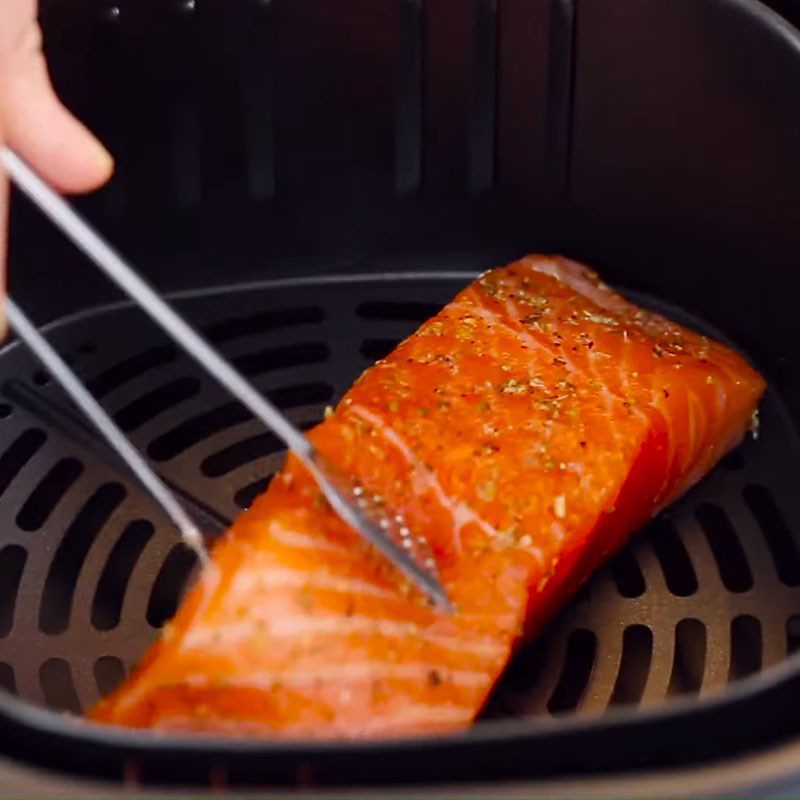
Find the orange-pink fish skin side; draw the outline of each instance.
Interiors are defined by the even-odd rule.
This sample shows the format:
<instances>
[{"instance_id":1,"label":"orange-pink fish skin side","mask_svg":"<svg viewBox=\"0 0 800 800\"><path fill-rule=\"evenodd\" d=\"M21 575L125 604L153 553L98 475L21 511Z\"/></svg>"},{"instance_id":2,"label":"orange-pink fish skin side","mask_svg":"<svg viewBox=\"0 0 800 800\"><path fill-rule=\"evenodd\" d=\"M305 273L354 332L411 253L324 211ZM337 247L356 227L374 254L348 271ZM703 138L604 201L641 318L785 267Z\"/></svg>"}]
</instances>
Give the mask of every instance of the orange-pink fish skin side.
<instances>
[{"instance_id":1,"label":"orange-pink fish skin side","mask_svg":"<svg viewBox=\"0 0 800 800\"><path fill-rule=\"evenodd\" d=\"M535 635L586 578L640 526L699 479L746 434L766 384L737 352L624 301L585 267L560 257L531 256L482 276L357 381L329 417L309 434L321 452L342 466L431 545L443 584L457 608L451 615L435 611L415 589L332 513L307 473L293 457L213 551L213 561L164 632L125 684L88 714L96 722L165 731L297 739L395 737L457 730L471 725L521 637Z\"/></svg>"}]
</instances>

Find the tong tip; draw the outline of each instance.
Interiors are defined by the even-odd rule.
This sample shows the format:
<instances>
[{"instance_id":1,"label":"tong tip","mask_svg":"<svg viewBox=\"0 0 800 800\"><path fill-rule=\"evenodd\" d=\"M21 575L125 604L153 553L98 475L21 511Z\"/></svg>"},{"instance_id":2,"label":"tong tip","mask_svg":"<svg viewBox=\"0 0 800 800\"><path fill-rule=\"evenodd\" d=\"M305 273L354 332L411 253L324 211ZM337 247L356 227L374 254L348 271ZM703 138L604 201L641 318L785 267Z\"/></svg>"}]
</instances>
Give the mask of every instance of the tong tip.
<instances>
[{"instance_id":1,"label":"tong tip","mask_svg":"<svg viewBox=\"0 0 800 800\"><path fill-rule=\"evenodd\" d=\"M427 541L422 538L413 537L400 516L390 517L382 510L376 508L362 488L354 485L350 476L344 474L317 451L312 450L304 462L336 513L373 545L418 587L431 601L433 605L443 612L452 613L455 609L436 573L435 563Z\"/></svg>"}]
</instances>

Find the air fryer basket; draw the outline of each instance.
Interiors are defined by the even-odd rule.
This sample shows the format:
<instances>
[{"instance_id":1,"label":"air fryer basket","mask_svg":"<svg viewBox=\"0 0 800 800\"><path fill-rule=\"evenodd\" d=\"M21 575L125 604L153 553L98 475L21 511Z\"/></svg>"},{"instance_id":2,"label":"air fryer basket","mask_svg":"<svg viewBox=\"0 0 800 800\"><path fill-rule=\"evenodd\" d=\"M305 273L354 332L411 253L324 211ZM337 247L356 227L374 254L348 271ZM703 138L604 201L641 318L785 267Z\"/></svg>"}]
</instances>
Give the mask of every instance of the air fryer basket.
<instances>
[{"instance_id":1,"label":"air fryer basket","mask_svg":"<svg viewBox=\"0 0 800 800\"><path fill-rule=\"evenodd\" d=\"M73 717L122 679L175 607L194 565L173 531L19 344L7 345L0 355L0 684L0 751L18 762L111 782L225 787L364 786L492 787L497 792L547 779L550 793L602 774L596 793L642 793L659 770L671 769L673 794L721 786L711 763L736 756L725 790L765 777L763 749L792 747L800 676L792 654L800 645L800 443L797 436L800 341L795 330L795 258L800 239L800 36L788 21L753 0L278 0L132 0L116 3L43 0L43 20L54 77L63 95L107 139L119 158L118 176L83 207L201 329L303 427L313 425L359 373L443 304L478 271L527 251L560 250L591 262L636 301L741 348L770 379L757 441L750 440L596 575L541 639L518 652L474 730L456 737L351 745L166 739L90 726ZM110 289L23 204L15 206L11 286L103 402L214 536L262 489L283 458L278 443Z\"/></svg>"}]
</instances>

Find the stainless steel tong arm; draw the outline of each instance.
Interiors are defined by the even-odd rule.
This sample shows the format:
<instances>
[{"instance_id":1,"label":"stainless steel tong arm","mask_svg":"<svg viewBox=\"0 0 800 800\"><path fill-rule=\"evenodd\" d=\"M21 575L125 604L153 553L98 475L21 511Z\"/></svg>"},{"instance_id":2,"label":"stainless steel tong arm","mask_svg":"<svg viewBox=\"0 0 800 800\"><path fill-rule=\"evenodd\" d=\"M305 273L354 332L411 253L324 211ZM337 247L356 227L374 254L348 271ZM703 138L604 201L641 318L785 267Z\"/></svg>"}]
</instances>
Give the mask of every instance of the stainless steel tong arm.
<instances>
[{"instance_id":1,"label":"stainless steel tong arm","mask_svg":"<svg viewBox=\"0 0 800 800\"><path fill-rule=\"evenodd\" d=\"M0 162L12 180L57 227L176 342L258 419L272 430L308 469L336 513L395 564L441 608L450 609L450 603L436 573L436 567L426 542L413 536L401 517L387 515L356 485L327 460L323 460L310 441L285 415L243 377L232 365L191 326L56 192L52 189L16 154L5 148L0 151ZM130 465L130 449L120 443L119 436L128 441L119 430L111 437L103 430L109 441ZM22 323L17 330L30 341L31 328L25 326L20 310L11 304L12 325ZM74 383L70 381L73 399L86 411L88 392L85 388L76 393ZM62 362L54 372L54 377L63 382L67 366ZM97 405L91 418L97 422ZM44 352L39 341L39 355Z\"/></svg>"}]
</instances>

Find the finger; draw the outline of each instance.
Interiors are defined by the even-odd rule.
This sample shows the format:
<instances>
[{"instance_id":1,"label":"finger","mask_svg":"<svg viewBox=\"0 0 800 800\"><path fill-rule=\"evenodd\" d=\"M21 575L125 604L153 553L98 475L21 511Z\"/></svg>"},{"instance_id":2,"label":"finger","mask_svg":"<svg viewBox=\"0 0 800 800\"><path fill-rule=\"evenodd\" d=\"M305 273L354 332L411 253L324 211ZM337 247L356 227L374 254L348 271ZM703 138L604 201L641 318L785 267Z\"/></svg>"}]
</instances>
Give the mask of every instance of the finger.
<instances>
[{"instance_id":1,"label":"finger","mask_svg":"<svg viewBox=\"0 0 800 800\"><path fill-rule=\"evenodd\" d=\"M0 128L7 145L18 152L47 181L63 192L84 192L97 188L108 180L113 170L113 159L96 138L61 104L51 85L44 57L36 42L24 48L0 73Z\"/></svg>"}]
</instances>

